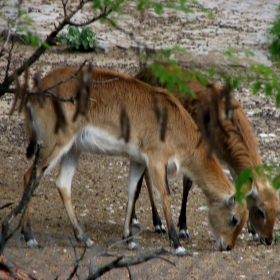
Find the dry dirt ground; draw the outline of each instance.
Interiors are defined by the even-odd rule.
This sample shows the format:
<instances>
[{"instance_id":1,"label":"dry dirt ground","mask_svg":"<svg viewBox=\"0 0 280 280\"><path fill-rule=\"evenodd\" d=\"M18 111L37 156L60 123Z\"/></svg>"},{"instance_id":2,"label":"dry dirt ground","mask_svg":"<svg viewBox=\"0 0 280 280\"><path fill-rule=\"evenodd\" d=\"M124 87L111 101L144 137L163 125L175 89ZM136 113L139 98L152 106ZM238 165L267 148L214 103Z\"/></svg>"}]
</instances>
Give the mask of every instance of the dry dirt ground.
<instances>
[{"instance_id":1,"label":"dry dirt ground","mask_svg":"<svg viewBox=\"0 0 280 280\"><path fill-rule=\"evenodd\" d=\"M162 255L176 264L173 265L161 259L155 259L130 268L130 272L126 269L115 269L104 275L101 279L129 279L129 272L132 279L280 279L280 245L276 243L269 247L255 243L244 228L233 251L227 252L217 252L214 240L209 232L204 197L201 191L195 186L191 190L187 214L191 239L181 241L191 256L180 257L169 254ZM94 245L87 250L78 270L79 279L83 279L88 275L89 269L93 269L113 259L109 257L95 257L121 238L127 197L126 188L129 168L127 159L119 157L109 157L84 154L81 159L72 183L73 199L77 216L85 227L90 238L94 241ZM54 184L58 172L56 167L51 173L43 178L34 198L32 223L35 236L44 249L36 250L27 248L19 233L9 240L5 253L8 258L28 271L38 279L67 279L74 267L75 257L71 239L76 248L78 256L82 254L83 246L75 241L71 226ZM192 15L189 25L184 25L186 30L193 30L192 38L184 38L184 34L191 34L182 30L181 42L185 42L186 48L191 49L190 39L198 51L193 54L179 57L180 63L197 67L202 70L213 64L222 65L226 63L220 51L219 36L226 42L231 42L236 45L238 35L242 46L252 48L263 62L269 65L266 55L264 39L264 31L272 20L275 13L275 0L265 4L261 1L249 1L252 5L246 5L240 1L235 1L240 9L225 6L227 1L204 1L211 9L217 19L212 23L204 15L198 14ZM9 117L8 113L13 98L9 94L0 99L0 205L11 202L12 206L0 211L0 223L21 198L23 175L31 164L25 157L27 142L23 124L23 117L15 114ZM274 100L267 98L260 94L254 97L248 87L240 86L235 95L243 106L254 129L264 162L277 167L280 156L279 144L280 140L280 129L278 125L280 111L275 106ZM81 53L70 51L64 47L53 47L32 67L32 71L41 68L44 73L57 66L68 64L81 64L85 59L89 59L96 65L133 75L139 70L139 58L132 47L125 44L129 39L125 38L106 48L106 52L90 53ZM137 241L144 250L154 248L169 247L168 236L155 234L153 229L151 211L146 188L143 189L136 207L139 220L144 228ZM182 21L183 15L158 17L153 13L144 15L140 24L145 30L151 28L150 35L145 37L155 43L160 41L163 46L167 36L179 31L178 22ZM175 222L178 218L182 193L181 178L170 179L173 217ZM13 56L13 65L17 66L34 51L31 47L16 43ZM121 244L114 247L110 252L126 254L132 254L125 249L125 245ZM45 1L41 8L48 5L55 10L58 1ZM131 19L138 20L138 15L133 13L133 5L127 7ZM275 227L275 233L280 234L280 216L278 216ZM4 75L5 59L0 62L0 78ZM40 9L31 1L27 1L34 9L31 13ZM164 26L167 31L161 35L156 31ZM227 68L227 70L239 71L243 67ZM217 29L216 36L212 34L212 29ZM250 15L253 10L258 12ZM257 42L263 40L262 44Z\"/></svg>"}]
</instances>

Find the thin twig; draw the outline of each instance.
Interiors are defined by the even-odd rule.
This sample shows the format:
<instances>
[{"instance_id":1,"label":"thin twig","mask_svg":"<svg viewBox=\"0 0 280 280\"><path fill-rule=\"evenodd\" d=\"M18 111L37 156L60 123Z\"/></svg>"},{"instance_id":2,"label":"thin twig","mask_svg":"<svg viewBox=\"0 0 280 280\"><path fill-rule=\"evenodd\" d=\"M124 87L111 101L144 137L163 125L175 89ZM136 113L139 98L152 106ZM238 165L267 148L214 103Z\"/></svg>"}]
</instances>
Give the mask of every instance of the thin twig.
<instances>
[{"instance_id":1,"label":"thin twig","mask_svg":"<svg viewBox=\"0 0 280 280\"><path fill-rule=\"evenodd\" d=\"M13 219L23 210L25 211L26 208L35 190L39 185L40 180L43 175L43 173L42 172L38 179L37 176L37 166L39 162L39 158L41 149L42 147L41 145L37 145L37 150L31 175L30 179L26 187L21 200L17 206L7 215L2 224L2 229L0 243L0 255L3 253L7 242L9 238L11 238L16 231L19 227L19 224L16 228L10 235L9 232L9 226ZM24 213L22 216L23 217Z\"/></svg>"},{"instance_id":2,"label":"thin twig","mask_svg":"<svg viewBox=\"0 0 280 280\"><path fill-rule=\"evenodd\" d=\"M140 264L150 260L150 259L159 258L165 261L166 261L175 267L175 263L165 258L164 258L159 255L167 252L163 247L162 249L153 253L154 254L143 255L138 258L132 260L120 261L125 257L122 255L118 255L116 259L101 267L94 273L90 275L85 279L88 280L93 280L98 278L104 274L112 269L117 268L122 268Z\"/></svg>"},{"instance_id":3,"label":"thin twig","mask_svg":"<svg viewBox=\"0 0 280 280\"><path fill-rule=\"evenodd\" d=\"M10 67L11 62L12 58L12 53L14 46L14 38L12 38L11 42L11 46L9 50L7 59L7 63L5 71L5 76L4 81L8 78Z\"/></svg>"},{"instance_id":4,"label":"thin twig","mask_svg":"<svg viewBox=\"0 0 280 280\"><path fill-rule=\"evenodd\" d=\"M9 28L8 30L8 34L5 42L1 50L0 51L0 57L2 57L3 56L5 52L10 39L11 32Z\"/></svg>"},{"instance_id":5,"label":"thin twig","mask_svg":"<svg viewBox=\"0 0 280 280\"><path fill-rule=\"evenodd\" d=\"M51 44L53 40L64 27L68 24L70 20L76 13L82 9L85 4L90 2L93 0L83 0L77 6L75 10L70 12L56 27L47 37L46 39L27 60L23 65L18 68L15 70L18 76L19 76L24 72L25 68L25 63L29 66L28 67L32 65L46 50L47 49L47 45ZM12 75L8 75L4 80L2 84L0 84L0 96L1 96L6 92L8 92L10 86L14 80L14 76ZM97 17L98 19L102 17L105 18L111 13L111 10L106 10Z\"/></svg>"},{"instance_id":6,"label":"thin twig","mask_svg":"<svg viewBox=\"0 0 280 280\"><path fill-rule=\"evenodd\" d=\"M78 27L88 25L100 19L106 18L108 14L112 12L112 9L108 9L108 11L106 7L105 7L102 13L99 15L95 17L91 17L93 18L87 20L86 22L80 23L76 23L69 20L67 23L72 26L74 26Z\"/></svg>"},{"instance_id":7,"label":"thin twig","mask_svg":"<svg viewBox=\"0 0 280 280\"><path fill-rule=\"evenodd\" d=\"M80 262L82 261L86 252L86 246L84 246L84 250L80 258L78 258L78 257L75 245L73 243L70 237L69 238L70 242L74 251L75 259L75 265L73 270L70 275L67 279L70 280L77 274L77 271L79 267Z\"/></svg>"},{"instance_id":8,"label":"thin twig","mask_svg":"<svg viewBox=\"0 0 280 280\"><path fill-rule=\"evenodd\" d=\"M5 204L1 206L0 205L0 210L1 210L8 207L12 205L14 203L7 203Z\"/></svg>"}]
</instances>

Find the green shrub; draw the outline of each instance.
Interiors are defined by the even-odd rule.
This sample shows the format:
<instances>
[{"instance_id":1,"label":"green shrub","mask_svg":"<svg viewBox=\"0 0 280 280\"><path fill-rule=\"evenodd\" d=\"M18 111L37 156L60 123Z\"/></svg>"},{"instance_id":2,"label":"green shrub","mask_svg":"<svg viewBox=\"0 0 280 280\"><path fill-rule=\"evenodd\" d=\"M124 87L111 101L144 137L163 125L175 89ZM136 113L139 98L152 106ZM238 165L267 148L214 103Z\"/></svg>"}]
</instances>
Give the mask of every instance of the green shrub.
<instances>
[{"instance_id":1,"label":"green shrub","mask_svg":"<svg viewBox=\"0 0 280 280\"><path fill-rule=\"evenodd\" d=\"M274 21L272 26L269 30L269 32L272 36L272 42L269 48L271 54L273 59L279 60L280 58L280 20L280 6L279 4L278 11L275 21Z\"/></svg>"},{"instance_id":2,"label":"green shrub","mask_svg":"<svg viewBox=\"0 0 280 280\"><path fill-rule=\"evenodd\" d=\"M72 49L83 50L89 50L94 48L96 44L96 35L93 31L88 28L85 27L81 28L81 32L78 27L74 26L69 26L68 29L68 33L63 34L59 37L59 41L63 44L68 44Z\"/></svg>"},{"instance_id":3,"label":"green shrub","mask_svg":"<svg viewBox=\"0 0 280 280\"><path fill-rule=\"evenodd\" d=\"M275 243L279 243L280 239L280 235L279 234L275 234L274 239L274 240Z\"/></svg>"}]
</instances>

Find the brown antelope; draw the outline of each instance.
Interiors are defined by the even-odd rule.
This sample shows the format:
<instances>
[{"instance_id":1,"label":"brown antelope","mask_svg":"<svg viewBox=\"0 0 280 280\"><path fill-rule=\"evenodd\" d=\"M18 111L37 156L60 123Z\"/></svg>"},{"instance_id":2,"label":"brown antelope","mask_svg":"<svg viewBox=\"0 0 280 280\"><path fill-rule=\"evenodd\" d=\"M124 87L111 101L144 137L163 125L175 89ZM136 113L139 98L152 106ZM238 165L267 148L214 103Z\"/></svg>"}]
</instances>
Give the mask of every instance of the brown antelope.
<instances>
[{"instance_id":1,"label":"brown antelope","mask_svg":"<svg viewBox=\"0 0 280 280\"><path fill-rule=\"evenodd\" d=\"M232 102L233 112L231 119L223 119L222 124L228 135L225 134L220 126L215 126L215 137L213 143L213 150L220 161L228 166L233 178L237 177L243 169L260 166L263 164L258 149L256 139L245 113L237 100L233 97ZM266 178L264 173L260 174L255 174L252 185L244 191L246 195L247 205L249 212L248 229L254 236L254 240L259 240L264 244L270 245L273 241L273 229L278 210L279 200L277 192L269 183ZM187 84L194 93L196 97L190 95L182 96L176 88L172 93L181 103L191 116L195 122L198 122L198 110L204 109L203 115L208 117L208 123L210 122L209 117L210 113L211 99L210 91L214 92L218 97L220 110L224 112L225 106L225 101L221 100L221 90L209 81L206 87L201 84L197 79L185 78ZM188 194L192 184L190 178L184 177L183 184L184 187L182 205L179 220L180 236L185 238L189 236L186 223L186 206ZM153 86L167 87L161 84L150 69L143 69L134 77ZM154 223L156 230L164 230L154 203L152 200L152 204ZM161 64L165 69L171 71L177 71L170 64ZM185 69L181 69L186 75L192 72ZM137 197L139 194L141 184L138 184ZM135 212L132 216L136 219Z\"/></svg>"},{"instance_id":2,"label":"brown antelope","mask_svg":"<svg viewBox=\"0 0 280 280\"><path fill-rule=\"evenodd\" d=\"M71 183L81 152L87 152L110 155L120 155L130 157L130 170L128 186L128 202L123 235L125 239L130 236L130 225L137 183L147 168L149 172L149 176L161 196L170 240L177 253L184 253L185 249L181 246L172 221L170 206L170 193L167 181L167 170L181 171L189 176L203 191L207 199L209 210L209 223L218 246L222 250L232 248L248 216L247 209L242 207L235 202L235 189L223 172L216 157L208 158L206 145L197 145L201 135L192 119L177 100L162 89L156 89L136 79L112 71L94 68L92 72L92 84L90 92L90 98L96 101L88 103L87 117L80 116L73 122L77 106L70 102L63 102L61 105L65 113L67 124L67 132L60 130L55 135L56 123L57 123L51 98L47 98L42 108L36 96L29 96L26 105L25 116L26 126L30 141L29 152L37 141L43 142L44 146L40 155L40 161L37 168L38 175L48 173L61 157L60 173L56 184L77 238L89 247L92 243L78 222L72 205L71 194ZM88 70L84 67L77 75L51 89L52 93L63 98L68 98L75 95L83 75ZM42 91L77 73L78 68L72 67L67 67L53 70L41 81ZM166 108L168 116L166 127L165 140L161 141L158 134L158 117L155 111L155 101L160 108ZM29 246L38 246L32 235L28 210L23 223L22 231ZM130 136L127 143L122 137L122 128L120 119L124 107L130 124ZM25 186L30 177L32 165L24 176ZM132 240L129 244L130 249L135 248L135 244Z\"/></svg>"}]
</instances>

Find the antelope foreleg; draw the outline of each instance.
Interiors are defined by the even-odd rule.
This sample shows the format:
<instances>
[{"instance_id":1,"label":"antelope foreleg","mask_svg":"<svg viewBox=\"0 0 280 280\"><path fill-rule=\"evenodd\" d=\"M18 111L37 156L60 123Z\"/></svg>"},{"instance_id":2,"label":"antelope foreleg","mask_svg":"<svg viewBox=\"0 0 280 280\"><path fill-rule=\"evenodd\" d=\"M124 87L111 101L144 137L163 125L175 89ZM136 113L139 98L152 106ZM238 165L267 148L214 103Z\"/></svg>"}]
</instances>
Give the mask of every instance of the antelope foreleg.
<instances>
[{"instance_id":1,"label":"antelope foreleg","mask_svg":"<svg viewBox=\"0 0 280 280\"><path fill-rule=\"evenodd\" d=\"M153 191L153 185L151 177L149 172L148 169L145 173L145 179L149 194L150 202L151 202L152 212L153 224L155 228L155 232L158 233L167 233L167 232L161 221L160 216L159 216L155 202L155 199Z\"/></svg>"},{"instance_id":2,"label":"antelope foreleg","mask_svg":"<svg viewBox=\"0 0 280 280\"><path fill-rule=\"evenodd\" d=\"M185 254L185 250L182 246L180 242L173 223L172 219L170 203L170 192L167 180L166 167L164 166L159 166L159 164L151 165L153 164L149 163L149 170L151 177L152 180L155 186L159 192L162 200L163 208L166 221L169 235L169 238L172 246L176 249L176 253L179 254Z\"/></svg>"}]
</instances>

